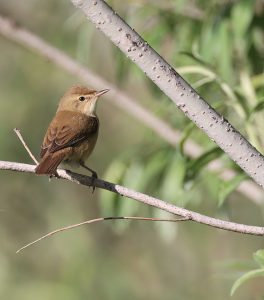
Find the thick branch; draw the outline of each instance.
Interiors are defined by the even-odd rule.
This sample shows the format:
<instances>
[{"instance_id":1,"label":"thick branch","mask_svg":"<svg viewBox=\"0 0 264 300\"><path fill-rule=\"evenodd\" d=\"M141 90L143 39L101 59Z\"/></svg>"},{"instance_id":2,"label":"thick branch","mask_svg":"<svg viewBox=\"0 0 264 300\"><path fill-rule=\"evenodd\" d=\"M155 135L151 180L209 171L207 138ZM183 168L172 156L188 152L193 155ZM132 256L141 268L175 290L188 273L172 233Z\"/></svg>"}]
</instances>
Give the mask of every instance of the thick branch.
<instances>
[{"instance_id":1,"label":"thick branch","mask_svg":"<svg viewBox=\"0 0 264 300\"><path fill-rule=\"evenodd\" d=\"M190 119L210 137L220 147L251 177L261 186L264 187L264 157L229 123L220 115L204 100L200 96L162 57L154 50L127 24L118 15L111 7L102 0L71 0L74 5L80 8L91 22L99 29L134 62L141 68L144 72L183 112Z\"/></svg>"},{"instance_id":2,"label":"thick branch","mask_svg":"<svg viewBox=\"0 0 264 300\"><path fill-rule=\"evenodd\" d=\"M77 62L60 50L52 46L31 32L19 26L15 25L15 21L5 17L0 16L0 33L12 40L32 49L55 64L61 67L65 70L83 80L88 84L99 89L105 86L111 88L111 96L109 99L116 105L145 125L150 128L163 139L170 144L174 146L179 142L181 135L178 131L172 128L171 126L148 111L134 100L116 87L111 84ZM263 191L259 186L252 182L248 181L244 181L240 185L237 190L244 195L258 204L263 203ZM232 170L225 169L223 172L223 166L220 160L214 160L207 166L208 170L219 173L218 176L224 180L227 181L236 175ZM192 141L186 141L184 151L191 157L197 157L202 154L203 151L201 147Z\"/></svg>"},{"instance_id":3,"label":"thick branch","mask_svg":"<svg viewBox=\"0 0 264 300\"><path fill-rule=\"evenodd\" d=\"M192 221L211 226L217 228L225 230L232 231L240 233L264 236L264 227L252 226L225 221L209 217L186 209L178 207L174 205L161 200L150 196L127 188L123 186L118 185L99 179L93 179L90 177L67 171L60 169L58 171L60 178L68 180L78 184L89 186L94 185L99 188L113 192L118 194L146 204L154 207L182 217L187 218ZM5 170L10 170L14 171L34 173L35 167L34 165L25 164L5 161L0 161L0 169Z\"/></svg>"}]
</instances>

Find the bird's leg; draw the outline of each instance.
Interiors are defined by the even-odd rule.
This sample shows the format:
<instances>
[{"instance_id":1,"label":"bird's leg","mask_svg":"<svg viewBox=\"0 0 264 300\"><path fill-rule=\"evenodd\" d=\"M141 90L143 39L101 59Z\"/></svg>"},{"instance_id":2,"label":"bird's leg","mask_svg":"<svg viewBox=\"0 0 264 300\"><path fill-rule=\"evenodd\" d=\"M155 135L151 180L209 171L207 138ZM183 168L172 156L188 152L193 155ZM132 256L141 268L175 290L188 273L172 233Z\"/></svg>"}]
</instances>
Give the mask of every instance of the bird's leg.
<instances>
[{"instance_id":1,"label":"bird's leg","mask_svg":"<svg viewBox=\"0 0 264 300\"><path fill-rule=\"evenodd\" d=\"M88 170L92 173L92 177L94 178L98 178L97 173L93 170L85 165L82 161L80 164L83 168L84 168Z\"/></svg>"},{"instance_id":2,"label":"bird's leg","mask_svg":"<svg viewBox=\"0 0 264 300\"><path fill-rule=\"evenodd\" d=\"M87 167L83 161L80 161L80 165L84 168L88 170L92 173L92 184L91 184L93 188L93 194L95 189L94 183L94 179L97 179L98 177L97 173L93 170L91 168Z\"/></svg>"}]
</instances>

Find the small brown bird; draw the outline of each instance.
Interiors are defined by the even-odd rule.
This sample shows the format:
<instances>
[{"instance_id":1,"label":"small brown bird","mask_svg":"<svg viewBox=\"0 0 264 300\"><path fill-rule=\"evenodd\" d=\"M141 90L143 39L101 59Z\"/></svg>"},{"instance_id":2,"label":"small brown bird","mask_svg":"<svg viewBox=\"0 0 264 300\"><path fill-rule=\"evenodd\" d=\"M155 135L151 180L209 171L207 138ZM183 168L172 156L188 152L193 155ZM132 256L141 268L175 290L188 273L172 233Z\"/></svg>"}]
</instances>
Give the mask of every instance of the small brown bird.
<instances>
[{"instance_id":1,"label":"small brown bird","mask_svg":"<svg viewBox=\"0 0 264 300\"><path fill-rule=\"evenodd\" d=\"M55 116L51 122L48 128L43 141L40 154L41 160L35 170L36 174L45 174L56 175L57 168L61 162L72 163L80 165L90 171L93 177L97 178L97 173L85 165L85 160L89 157L93 150L97 141L99 126L99 120L96 114L96 104L99 97L109 91L108 89L97 91L81 86L73 86L64 95L61 99Z\"/></svg>"}]
</instances>

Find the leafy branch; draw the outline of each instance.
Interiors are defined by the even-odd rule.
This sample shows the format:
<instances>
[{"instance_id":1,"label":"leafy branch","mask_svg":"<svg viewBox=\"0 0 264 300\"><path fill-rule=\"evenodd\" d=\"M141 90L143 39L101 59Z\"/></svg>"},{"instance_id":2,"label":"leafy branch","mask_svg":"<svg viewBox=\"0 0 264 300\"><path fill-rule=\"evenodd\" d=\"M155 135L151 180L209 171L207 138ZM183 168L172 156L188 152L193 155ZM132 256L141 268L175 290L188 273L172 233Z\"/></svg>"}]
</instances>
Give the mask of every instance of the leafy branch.
<instances>
[{"instance_id":1,"label":"leafy branch","mask_svg":"<svg viewBox=\"0 0 264 300\"><path fill-rule=\"evenodd\" d=\"M86 17L113 42L129 58L176 104L179 109L202 130L237 164L256 182L263 187L264 185L264 157L221 115L216 112L176 71L170 64L166 61L134 30L103 0L71 0L74 5L82 10Z\"/></svg>"},{"instance_id":2,"label":"leafy branch","mask_svg":"<svg viewBox=\"0 0 264 300\"><path fill-rule=\"evenodd\" d=\"M230 293L232 297L236 291L242 284L251 279L258 277L264 277L264 250L258 250L253 254L253 258L256 263L258 264L259 268L251 270L245 273L236 280L233 285Z\"/></svg>"}]
</instances>

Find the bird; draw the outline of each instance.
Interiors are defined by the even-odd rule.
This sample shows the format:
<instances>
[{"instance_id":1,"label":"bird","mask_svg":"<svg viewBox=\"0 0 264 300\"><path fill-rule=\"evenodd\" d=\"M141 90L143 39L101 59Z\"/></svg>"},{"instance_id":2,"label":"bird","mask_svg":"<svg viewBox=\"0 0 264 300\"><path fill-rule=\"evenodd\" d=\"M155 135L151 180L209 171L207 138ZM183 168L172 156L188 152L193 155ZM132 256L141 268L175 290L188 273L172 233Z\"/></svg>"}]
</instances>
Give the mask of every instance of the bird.
<instances>
[{"instance_id":1,"label":"bird","mask_svg":"<svg viewBox=\"0 0 264 300\"><path fill-rule=\"evenodd\" d=\"M90 156L94 149L98 137L99 125L99 120L96 114L96 107L98 98L109 91L109 89L104 89L99 91L78 85L74 85L64 94L59 103L57 111L48 128L44 137L41 147L40 156L41 160L35 169L35 173L39 175L44 175L57 176L57 169L61 162L65 162L74 165L81 166L91 172L93 178L98 178L97 173L86 165L85 164L86 159Z\"/></svg>"}]
</instances>

